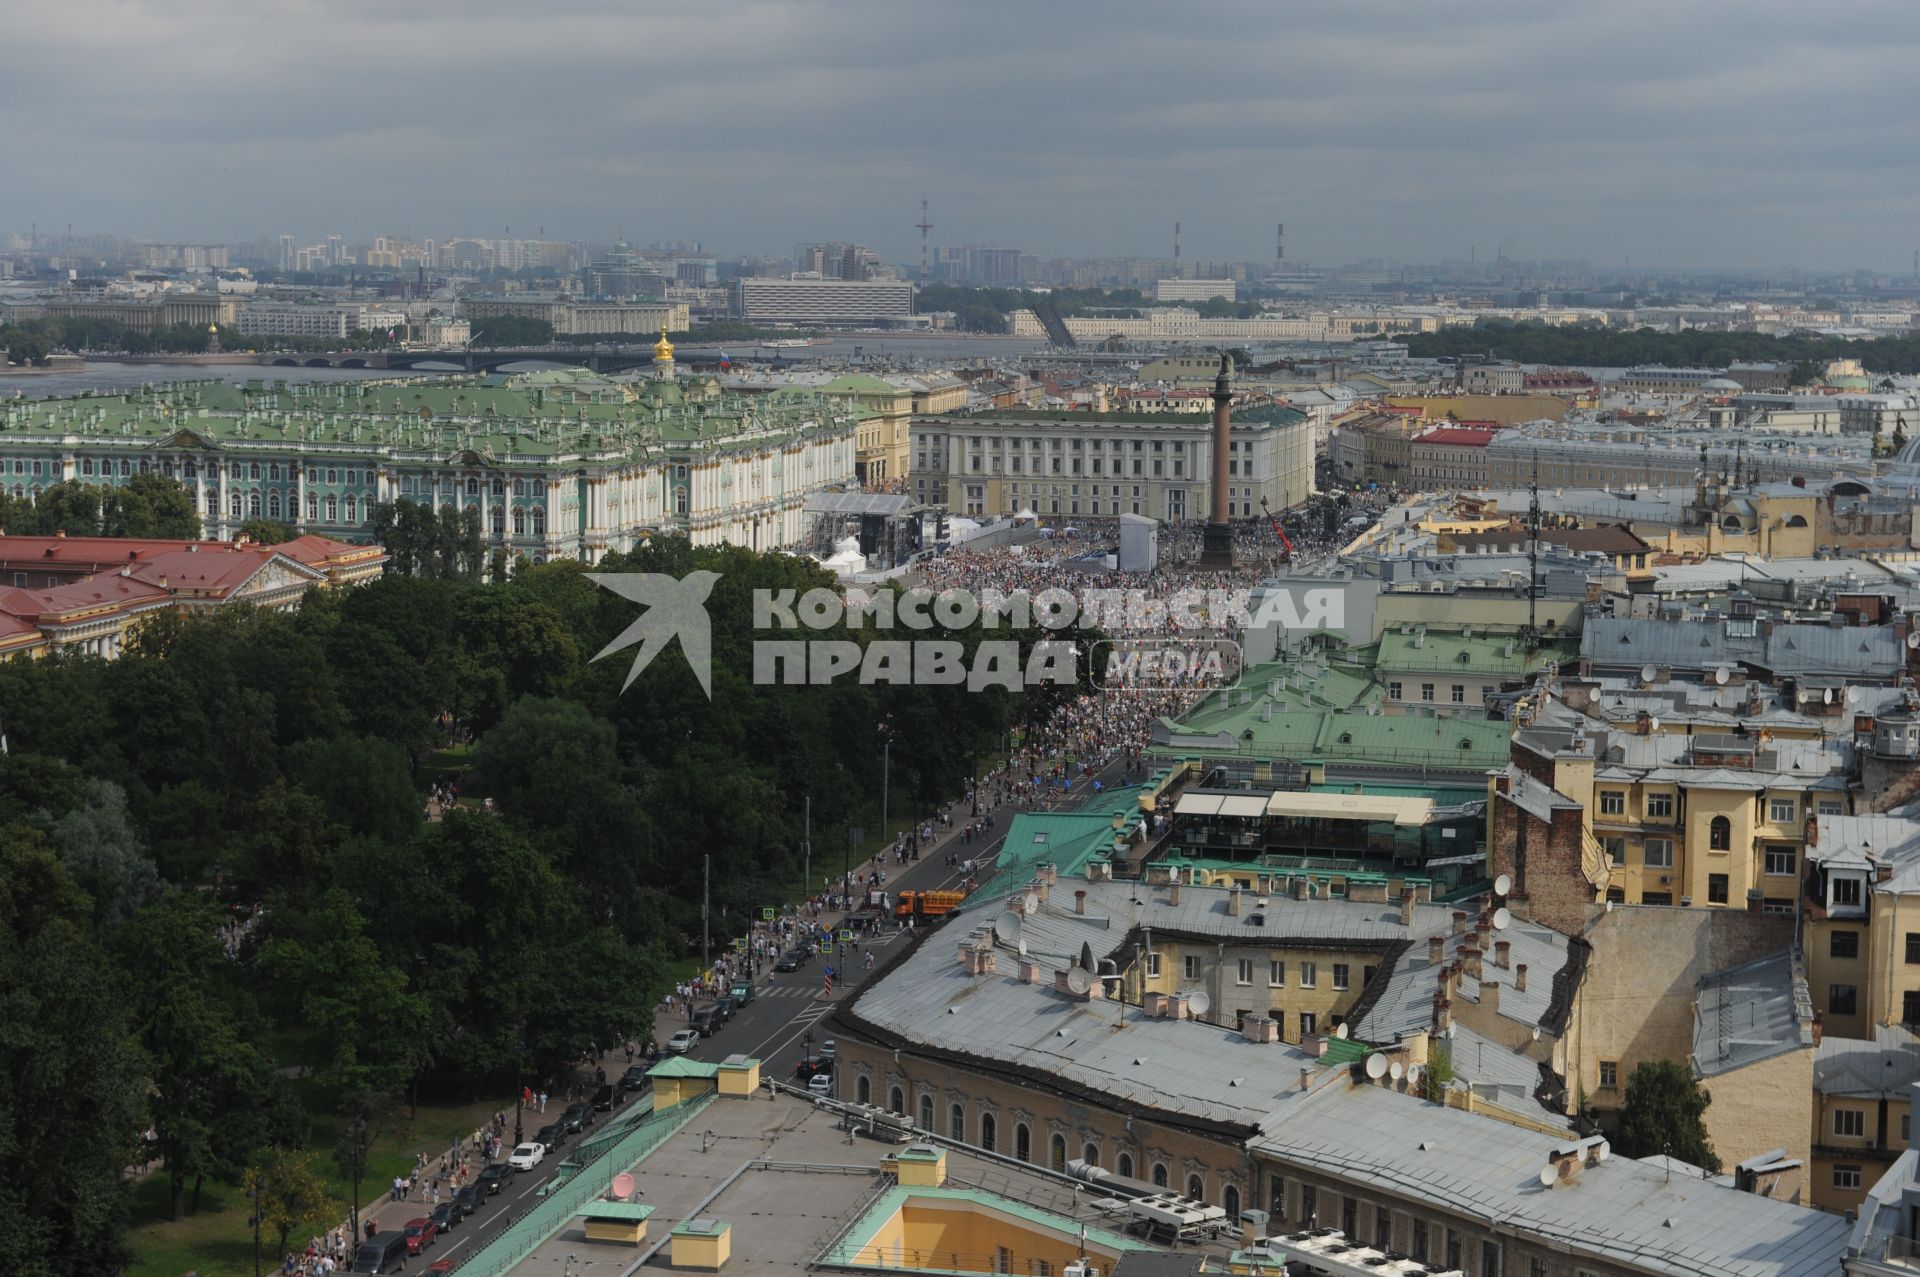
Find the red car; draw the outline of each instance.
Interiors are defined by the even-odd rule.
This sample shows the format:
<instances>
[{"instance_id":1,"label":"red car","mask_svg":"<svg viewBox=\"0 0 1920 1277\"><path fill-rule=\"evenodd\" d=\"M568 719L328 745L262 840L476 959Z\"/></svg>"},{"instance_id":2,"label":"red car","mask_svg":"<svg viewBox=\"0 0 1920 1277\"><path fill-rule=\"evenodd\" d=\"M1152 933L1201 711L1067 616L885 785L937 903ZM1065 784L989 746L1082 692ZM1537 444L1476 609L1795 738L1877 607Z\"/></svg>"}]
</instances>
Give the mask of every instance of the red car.
<instances>
[{"instance_id":1,"label":"red car","mask_svg":"<svg viewBox=\"0 0 1920 1277\"><path fill-rule=\"evenodd\" d=\"M419 1217L407 1222L404 1228L408 1255L418 1255L427 1247L437 1242L437 1227L430 1217Z\"/></svg>"},{"instance_id":2,"label":"red car","mask_svg":"<svg viewBox=\"0 0 1920 1277\"><path fill-rule=\"evenodd\" d=\"M426 1271L429 1277L442 1277L446 1274L451 1274L454 1270L454 1260L439 1260L430 1265Z\"/></svg>"}]
</instances>

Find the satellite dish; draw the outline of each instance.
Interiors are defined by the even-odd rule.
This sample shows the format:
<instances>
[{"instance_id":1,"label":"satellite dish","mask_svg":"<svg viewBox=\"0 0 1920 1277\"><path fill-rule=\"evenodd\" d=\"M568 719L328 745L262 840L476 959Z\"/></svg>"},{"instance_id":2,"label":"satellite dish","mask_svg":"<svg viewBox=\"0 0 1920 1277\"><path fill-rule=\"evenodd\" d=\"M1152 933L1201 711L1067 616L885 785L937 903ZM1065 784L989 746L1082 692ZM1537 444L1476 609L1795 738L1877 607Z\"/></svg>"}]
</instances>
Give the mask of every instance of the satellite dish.
<instances>
[{"instance_id":1,"label":"satellite dish","mask_svg":"<svg viewBox=\"0 0 1920 1277\"><path fill-rule=\"evenodd\" d=\"M1716 668L1713 677L1716 685L1723 685L1727 684L1730 678L1730 672L1725 666Z\"/></svg>"},{"instance_id":2,"label":"satellite dish","mask_svg":"<svg viewBox=\"0 0 1920 1277\"><path fill-rule=\"evenodd\" d=\"M1603 1140L1597 1146L1595 1150L1596 1161L1603 1163L1610 1158L1610 1142Z\"/></svg>"},{"instance_id":3,"label":"satellite dish","mask_svg":"<svg viewBox=\"0 0 1920 1277\"><path fill-rule=\"evenodd\" d=\"M1651 664L1644 664L1641 670L1641 678L1643 682L1652 683L1657 675L1657 670L1655 666Z\"/></svg>"},{"instance_id":4,"label":"satellite dish","mask_svg":"<svg viewBox=\"0 0 1920 1277\"><path fill-rule=\"evenodd\" d=\"M1077 995L1082 995L1088 992L1092 983L1092 977L1082 968L1075 966L1067 969L1066 980L1069 991Z\"/></svg>"},{"instance_id":5,"label":"satellite dish","mask_svg":"<svg viewBox=\"0 0 1920 1277\"><path fill-rule=\"evenodd\" d=\"M1389 1067L1389 1072L1391 1079L1397 1082L1403 1079L1406 1073L1406 1068L1401 1062L1395 1061Z\"/></svg>"},{"instance_id":6,"label":"satellite dish","mask_svg":"<svg viewBox=\"0 0 1920 1277\"><path fill-rule=\"evenodd\" d=\"M1027 942L1023 937L1017 941L1016 947L1018 955L1023 958L1028 957L1028 947Z\"/></svg>"},{"instance_id":7,"label":"satellite dish","mask_svg":"<svg viewBox=\"0 0 1920 1277\"><path fill-rule=\"evenodd\" d=\"M1365 1060L1365 1073L1371 1079L1377 1080L1386 1075L1388 1071L1388 1062L1384 1056L1376 1052L1368 1055Z\"/></svg>"},{"instance_id":8,"label":"satellite dish","mask_svg":"<svg viewBox=\"0 0 1920 1277\"><path fill-rule=\"evenodd\" d=\"M1649 716L1649 732L1657 732L1660 726L1660 719L1656 716Z\"/></svg>"},{"instance_id":9,"label":"satellite dish","mask_svg":"<svg viewBox=\"0 0 1920 1277\"><path fill-rule=\"evenodd\" d=\"M1823 689L1822 698L1824 704L1832 704L1834 700L1834 691L1831 687Z\"/></svg>"},{"instance_id":10,"label":"satellite dish","mask_svg":"<svg viewBox=\"0 0 1920 1277\"><path fill-rule=\"evenodd\" d=\"M1909 633L1906 639L1906 646L1911 649L1916 648L1920 648L1920 631Z\"/></svg>"},{"instance_id":11,"label":"satellite dish","mask_svg":"<svg viewBox=\"0 0 1920 1277\"><path fill-rule=\"evenodd\" d=\"M1503 930L1511 924L1512 920L1511 911L1504 907L1495 910L1492 916L1492 925L1495 930Z\"/></svg>"},{"instance_id":12,"label":"satellite dish","mask_svg":"<svg viewBox=\"0 0 1920 1277\"><path fill-rule=\"evenodd\" d=\"M1335 1027L1334 1032L1335 1037L1343 1040L1349 1038L1349 1029L1347 1024L1343 1023Z\"/></svg>"},{"instance_id":13,"label":"satellite dish","mask_svg":"<svg viewBox=\"0 0 1920 1277\"><path fill-rule=\"evenodd\" d=\"M1021 909L1024 914L1030 915L1036 912L1038 907L1038 898L1030 893L1022 897Z\"/></svg>"},{"instance_id":14,"label":"satellite dish","mask_svg":"<svg viewBox=\"0 0 1920 1277\"><path fill-rule=\"evenodd\" d=\"M614 1177L611 1185L612 1195L615 1200L624 1201L630 1199L633 1193L635 1184L634 1178L630 1173L622 1172Z\"/></svg>"},{"instance_id":15,"label":"satellite dish","mask_svg":"<svg viewBox=\"0 0 1920 1277\"><path fill-rule=\"evenodd\" d=\"M1506 897L1512 889L1512 880L1511 875L1503 873L1497 876L1493 888L1494 892L1497 896Z\"/></svg>"},{"instance_id":16,"label":"satellite dish","mask_svg":"<svg viewBox=\"0 0 1920 1277\"><path fill-rule=\"evenodd\" d=\"M1859 699L1859 688L1850 686L1845 689L1845 698L1848 704L1852 704L1857 703Z\"/></svg>"},{"instance_id":17,"label":"satellite dish","mask_svg":"<svg viewBox=\"0 0 1920 1277\"><path fill-rule=\"evenodd\" d=\"M1415 1086L1420 1084L1423 1074L1422 1067L1416 1063L1407 1067L1406 1080L1410 1086Z\"/></svg>"},{"instance_id":18,"label":"satellite dish","mask_svg":"<svg viewBox=\"0 0 1920 1277\"><path fill-rule=\"evenodd\" d=\"M1191 993L1188 1000L1189 1012L1195 1016L1201 1016L1211 1009L1211 997L1205 990L1198 990Z\"/></svg>"},{"instance_id":19,"label":"satellite dish","mask_svg":"<svg viewBox=\"0 0 1920 1277\"><path fill-rule=\"evenodd\" d=\"M1006 912L998 916L993 925L993 932L996 938L1002 942L1010 945L1020 943L1023 930L1023 919L1018 913Z\"/></svg>"},{"instance_id":20,"label":"satellite dish","mask_svg":"<svg viewBox=\"0 0 1920 1277\"><path fill-rule=\"evenodd\" d=\"M1538 1182L1544 1187L1551 1187L1557 1178L1557 1171L1553 1165L1549 1164L1542 1167L1538 1175Z\"/></svg>"}]
</instances>

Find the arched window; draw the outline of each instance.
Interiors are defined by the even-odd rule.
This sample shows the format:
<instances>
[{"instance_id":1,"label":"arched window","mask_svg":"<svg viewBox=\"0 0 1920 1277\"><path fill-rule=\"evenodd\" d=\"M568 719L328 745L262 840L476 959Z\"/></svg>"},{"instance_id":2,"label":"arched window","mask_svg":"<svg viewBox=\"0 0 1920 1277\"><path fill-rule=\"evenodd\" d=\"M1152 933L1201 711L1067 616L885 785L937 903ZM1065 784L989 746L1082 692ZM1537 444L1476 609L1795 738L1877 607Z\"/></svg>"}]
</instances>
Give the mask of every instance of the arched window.
<instances>
[{"instance_id":1,"label":"arched window","mask_svg":"<svg viewBox=\"0 0 1920 1277\"><path fill-rule=\"evenodd\" d=\"M261 477L261 468L257 462L250 465L248 477L253 480L259 480Z\"/></svg>"},{"instance_id":2,"label":"arched window","mask_svg":"<svg viewBox=\"0 0 1920 1277\"><path fill-rule=\"evenodd\" d=\"M261 500L260 495L257 491L248 494L248 513L250 517L259 517L261 513Z\"/></svg>"},{"instance_id":3,"label":"arched window","mask_svg":"<svg viewBox=\"0 0 1920 1277\"><path fill-rule=\"evenodd\" d=\"M1064 1172L1067 1158L1067 1149L1065 1136L1056 1134L1051 1137L1049 1162L1051 1169L1057 1172Z\"/></svg>"},{"instance_id":4,"label":"arched window","mask_svg":"<svg viewBox=\"0 0 1920 1277\"><path fill-rule=\"evenodd\" d=\"M504 483L501 479L495 478L492 484L492 491L494 495L500 495L504 493Z\"/></svg>"},{"instance_id":5,"label":"arched window","mask_svg":"<svg viewBox=\"0 0 1920 1277\"><path fill-rule=\"evenodd\" d=\"M980 1122L980 1147L987 1151L995 1151L996 1147L997 1126L995 1118L991 1113L983 1113Z\"/></svg>"},{"instance_id":6,"label":"arched window","mask_svg":"<svg viewBox=\"0 0 1920 1277\"><path fill-rule=\"evenodd\" d=\"M268 505L269 518L277 519L281 518L281 495L277 491L269 494Z\"/></svg>"},{"instance_id":7,"label":"arched window","mask_svg":"<svg viewBox=\"0 0 1920 1277\"><path fill-rule=\"evenodd\" d=\"M334 523L338 521L338 499L332 496L328 496L325 503L325 518L328 523Z\"/></svg>"},{"instance_id":8,"label":"arched window","mask_svg":"<svg viewBox=\"0 0 1920 1277\"><path fill-rule=\"evenodd\" d=\"M1222 1205L1227 1214L1229 1224L1238 1224L1241 1212L1241 1197L1237 1186L1229 1185L1223 1191Z\"/></svg>"},{"instance_id":9,"label":"arched window","mask_svg":"<svg viewBox=\"0 0 1920 1277\"><path fill-rule=\"evenodd\" d=\"M889 1094L888 1111L897 1115L905 1115L905 1099L903 1089L896 1086L891 1088Z\"/></svg>"},{"instance_id":10,"label":"arched window","mask_svg":"<svg viewBox=\"0 0 1920 1277\"><path fill-rule=\"evenodd\" d=\"M957 1103L953 1103L950 1108L949 1121L949 1137L956 1141L964 1141L966 1132L965 1111L964 1105Z\"/></svg>"},{"instance_id":11,"label":"arched window","mask_svg":"<svg viewBox=\"0 0 1920 1277\"><path fill-rule=\"evenodd\" d=\"M546 517L545 510L537 507L532 514L532 529L535 536L543 536L546 532Z\"/></svg>"},{"instance_id":12,"label":"arched window","mask_svg":"<svg viewBox=\"0 0 1920 1277\"><path fill-rule=\"evenodd\" d=\"M1724 816L1716 816L1710 821L1710 850L1729 850L1731 845L1731 827L1729 819Z\"/></svg>"},{"instance_id":13,"label":"arched window","mask_svg":"<svg viewBox=\"0 0 1920 1277\"><path fill-rule=\"evenodd\" d=\"M522 508L516 507L512 513L513 532L516 537L524 535L526 530L526 511Z\"/></svg>"},{"instance_id":14,"label":"arched window","mask_svg":"<svg viewBox=\"0 0 1920 1277\"><path fill-rule=\"evenodd\" d=\"M1122 1178L1131 1178L1134 1173L1134 1162L1131 1154L1123 1151L1116 1158L1116 1171Z\"/></svg>"},{"instance_id":15,"label":"arched window","mask_svg":"<svg viewBox=\"0 0 1920 1277\"><path fill-rule=\"evenodd\" d=\"M120 468L119 472L121 477L129 477L132 472L130 459L122 459L120 463Z\"/></svg>"},{"instance_id":16,"label":"arched window","mask_svg":"<svg viewBox=\"0 0 1920 1277\"><path fill-rule=\"evenodd\" d=\"M309 522L318 520L318 513L317 496L311 493L306 496L306 518Z\"/></svg>"},{"instance_id":17,"label":"arched window","mask_svg":"<svg viewBox=\"0 0 1920 1277\"><path fill-rule=\"evenodd\" d=\"M497 536L505 531L505 512L500 506L494 506L490 514L491 531Z\"/></svg>"},{"instance_id":18,"label":"arched window","mask_svg":"<svg viewBox=\"0 0 1920 1277\"><path fill-rule=\"evenodd\" d=\"M1205 1187L1203 1177L1197 1173L1190 1173L1186 1181L1186 1191L1185 1196L1194 1201L1203 1201L1205 1197Z\"/></svg>"},{"instance_id":19,"label":"arched window","mask_svg":"<svg viewBox=\"0 0 1920 1277\"><path fill-rule=\"evenodd\" d=\"M1031 1160L1031 1134L1029 1126L1025 1123L1016 1124L1014 1155L1017 1159L1024 1162Z\"/></svg>"},{"instance_id":20,"label":"arched window","mask_svg":"<svg viewBox=\"0 0 1920 1277\"><path fill-rule=\"evenodd\" d=\"M1083 1145L1082 1156L1082 1161L1090 1166L1098 1166L1100 1162L1100 1151L1098 1145L1090 1142Z\"/></svg>"},{"instance_id":21,"label":"arched window","mask_svg":"<svg viewBox=\"0 0 1920 1277\"><path fill-rule=\"evenodd\" d=\"M522 478L516 478L513 482L513 492L516 497L526 496L526 481Z\"/></svg>"},{"instance_id":22,"label":"arched window","mask_svg":"<svg viewBox=\"0 0 1920 1277\"><path fill-rule=\"evenodd\" d=\"M931 1131L934 1127L935 1113L933 1097L929 1094L924 1094L920 1097L919 1108L919 1125L922 1130Z\"/></svg>"},{"instance_id":23,"label":"arched window","mask_svg":"<svg viewBox=\"0 0 1920 1277\"><path fill-rule=\"evenodd\" d=\"M683 515L688 514L688 496L687 489L683 486L679 486L674 489L675 510L676 514Z\"/></svg>"},{"instance_id":24,"label":"arched window","mask_svg":"<svg viewBox=\"0 0 1920 1277\"><path fill-rule=\"evenodd\" d=\"M93 476L95 472L95 465L94 460L90 457L82 458L82 474L85 476Z\"/></svg>"},{"instance_id":25,"label":"arched window","mask_svg":"<svg viewBox=\"0 0 1920 1277\"><path fill-rule=\"evenodd\" d=\"M230 512L232 517L236 519L243 517L243 498L238 492L231 494L230 503Z\"/></svg>"},{"instance_id":26,"label":"arched window","mask_svg":"<svg viewBox=\"0 0 1920 1277\"><path fill-rule=\"evenodd\" d=\"M1163 1163L1155 1162L1151 1170L1151 1179L1154 1186L1164 1188L1169 1186L1169 1174L1167 1166Z\"/></svg>"},{"instance_id":27,"label":"arched window","mask_svg":"<svg viewBox=\"0 0 1920 1277\"><path fill-rule=\"evenodd\" d=\"M205 495L206 512L208 516L218 518L218 492L214 490L208 490Z\"/></svg>"},{"instance_id":28,"label":"arched window","mask_svg":"<svg viewBox=\"0 0 1920 1277\"><path fill-rule=\"evenodd\" d=\"M479 487L478 480L470 477L466 482L466 495L478 497L479 493Z\"/></svg>"},{"instance_id":29,"label":"arched window","mask_svg":"<svg viewBox=\"0 0 1920 1277\"><path fill-rule=\"evenodd\" d=\"M270 463L268 467L268 479L276 481L280 479L280 468L277 463ZM190 472L192 467L189 467Z\"/></svg>"},{"instance_id":30,"label":"arched window","mask_svg":"<svg viewBox=\"0 0 1920 1277\"><path fill-rule=\"evenodd\" d=\"M871 1102L871 1090L869 1078L862 1076L856 1079L856 1102L864 1104Z\"/></svg>"},{"instance_id":31,"label":"arched window","mask_svg":"<svg viewBox=\"0 0 1920 1277\"><path fill-rule=\"evenodd\" d=\"M357 521L357 500L355 496L350 495L344 498L344 510L346 521L350 523Z\"/></svg>"}]
</instances>

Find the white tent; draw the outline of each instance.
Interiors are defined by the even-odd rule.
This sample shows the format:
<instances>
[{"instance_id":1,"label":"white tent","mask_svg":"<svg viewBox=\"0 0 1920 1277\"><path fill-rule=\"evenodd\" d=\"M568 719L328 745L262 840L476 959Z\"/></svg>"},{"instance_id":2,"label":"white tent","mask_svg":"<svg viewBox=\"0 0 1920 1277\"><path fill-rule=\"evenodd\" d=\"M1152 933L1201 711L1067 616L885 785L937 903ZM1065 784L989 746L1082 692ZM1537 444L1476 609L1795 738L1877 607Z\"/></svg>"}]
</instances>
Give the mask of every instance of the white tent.
<instances>
[{"instance_id":1,"label":"white tent","mask_svg":"<svg viewBox=\"0 0 1920 1277\"><path fill-rule=\"evenodd\" d=\"M1015 514L1013 518L1015 522L1035 521L1039 517L1030 507Z\"/></svg>"},{"instance_id":2,"label":"white tent","mask_svg":"<svg viewBox=\"0 0 1920 1277\"><path fill-rule=\"evenodd\" d=\"M868 562L867 557L859 553L856 543L853 549L841 548L831 557L821 561L822 566L842 578L854 576L866 571Z\"/></svg>"},{"instance_id":3,"label":"white tent","mask_svg":"<svg viewBox=\"0 0 1920 1277\"><path fill-rule=\"evenodd\" d=\"M956 516L949 519L948 525L951 544L959 545L979 534L983 526L977 521L969 518Z\"/></svg>"}]
</instances>

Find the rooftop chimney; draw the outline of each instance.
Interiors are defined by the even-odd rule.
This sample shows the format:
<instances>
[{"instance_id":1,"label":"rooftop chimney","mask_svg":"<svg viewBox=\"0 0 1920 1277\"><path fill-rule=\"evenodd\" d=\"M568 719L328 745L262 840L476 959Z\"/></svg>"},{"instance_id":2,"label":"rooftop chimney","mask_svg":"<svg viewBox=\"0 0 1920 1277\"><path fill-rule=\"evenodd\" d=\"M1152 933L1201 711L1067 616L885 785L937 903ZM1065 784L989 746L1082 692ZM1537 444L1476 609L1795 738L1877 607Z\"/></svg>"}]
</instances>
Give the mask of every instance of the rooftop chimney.
<instances>
[{"instance_id":1,"label":"rooftop chimney","mask_svg":"<svg viewBox=\"0 0 1920 1277\"><path fill-rule=\"evenodd\" d=\"M1257 1043L1273 1043L1279 1041L1279 1025L1271 1018L1266 1016L1250 1015L1243 1020L1241 1027L1242 1035L1247 1041Z\"/></svg>"},{"instance_id":2,"label":"rooftop chimney","mask_svg":"<svg viewBox=\"0 0 1920 1277\"><path fill-rule=\"evenodd\" d=\"M1413 925L1415 909L1415 895L1412 887L1402 887L1400 898L1400 924L1409 928Z\"/></svg>"},{"instance_id":3,"label":"rooftop chimney","mask_svg":"<svg viewBox=\"0 0 1920 1277\"><path fill-rule=\"evenodd\" d=\"M1049 885L1046 879L1037 876L1029 883L1029 889L1039 904L1046 903L1049 893Z\"/></svg>"},{"instance_id":4,"label":"rooftop chimney","mask_svg":"<svg viewBox=\"0 0 1920 1277\"><path fill-rule=\"evenodd\" d=\"M1489 1016L1498 1013L1500 1004L1501 987L1498 981L1492 980L1483 980L1480 985L1480 1004L1483 1011Z\"/></svg>"},{"instance_id":5,"label":"rooftop chimney","mask_svg":"<svg viewBox=\"0 0 1920 1277\"><path fill-rule=\"evenodd\" d=\"M1466 931L1466 925L1469 914L1462 910L1454 910L1453 918L1452 934L1456 936L1464 935Z\"/></svg>"},{"instance_id":6,"label":"rooftop chimney","mask_svg":"<svg viewBox=\"0 0 1920 1277\"><path fill-rule=\"evenodd\" d=\"M1475 942L1469 941L1460 948L1461 962L1464 972L1477 980L1481 978L1482 970L1482 952Z\"/></svg>"},{"instance_id":7,"label":"rooftop chimney","mask_svg":"<svg viewBox=\"0 0 1920 1277\"><path fill-rule=\"evenodd\" d=\"M1292 894L1294 899L1298 901L1305 901L1308 896L1308 882L1304 876L1295 876L1291 881Z\"/></svg>"},{"instance_id":8,"label":"rooftop chimney","mask_svg":"<svg viewBox=\"0 0 1920 1277\"><path fill-rule=\"evenodd\" d=\"M1237 885L1230 888L1227 898L1227 916L1239 916L1240 910L1241 889Z\"/></svg>"},{"instance_id":9,"label":"rooftop chimney","mask_svg":"<svg viewBox=\"0 0 1920 1277\"><path fill-rule=\"evenodd\" d=\"M1020 981L1029 984L1037 984L1039 980L1040 967L1036 960L1029 958L1021 958L1018 967Z\"/></svg>"},{"instance_id":10,"label":"rooftop chimney","mask_svg":"<svg viewBox=\"0 0 1920 1277\"><path fill-rule=\"evenodd\" d=\"M1174 878L1168 885L1167 902L1171 905L1178 906L1181 900L1181 884L1179 878Z\"/></svg>"},{"instance_id":11,"label":"rooftop chimney","mask_svg":"<svg viewBox=\"0 0 1920 1277\"><path fill-rule=\"evenodd\" d=\"M1504 970L1510 967L1510 958L1511 942L1504 939L1497 939L1494 944L1495 964L1497 968Z\"/></svg>"},{"instance_id":12,"label":"rooftop chimney","mask_svg":"<svg viewBox=\"0 0 1920 1277\"><path fill-rule=\"evenodd\" d=\"M1429 937L1427 944L1427 959L1429 966L1438 966L1444 961L1445 945L1445 937L1440 934Z\"/></svg>"},{"instance_id":13,"label":"rooftop chimney","mask_svg":"<svg viewBox=\"0 0 1920 1277\"><path fill-rule=\"evenodd\" d=\"M1049 887L1057 882L1057 867L1052 861L1043 861L1035 868L1038 879Z\"/></svg>"},{"instance_id":14,"label":"rooftop chimney","mask_svg":"<svg viewBox=\"0 0 1920 1277\"><path fill-rule=\"evenodd\" d=\"M1301 1066L1299 1072L1299 1089L1304 1092L1310 1089L1312 1071L1309 1066Z\"/></svg>"},{"instance_id":15,"label":"rooftop chimney","mask_svg":"<svg viewBox=\"0 0 1920 1277\"><path fill-rule=\"evenodd\" d=\"M1087 892L1083 889L1079 889L1074 892L1075 908L1075 914L1084 915L1086 911L1086 902Z\"/></svg>"},{"instance_id":16,"label":"rooftop chimney","mask_svg":"<svg viewBox=\"0 0 1920 1277\"><path fill-rule=\"evenodd\" d=\"M1526 992L1528 965L1523 963L1517 965L1514 969L1514 985L1516 992L1522 993Z\"/></svg>"}]
</instances>

